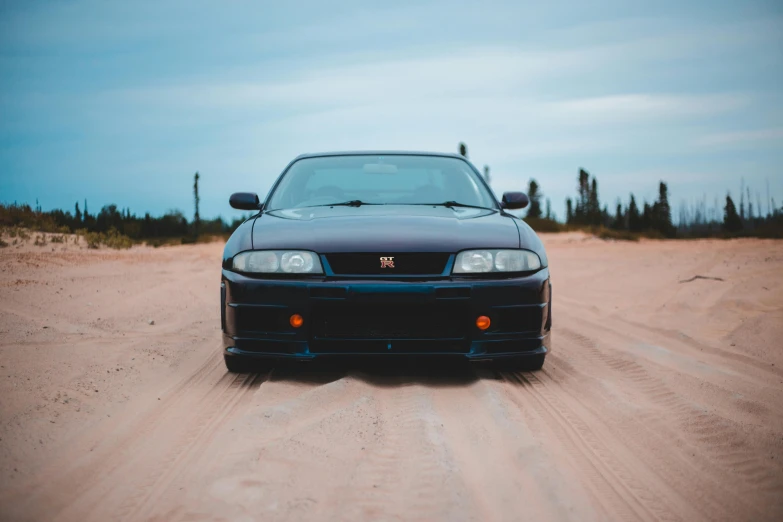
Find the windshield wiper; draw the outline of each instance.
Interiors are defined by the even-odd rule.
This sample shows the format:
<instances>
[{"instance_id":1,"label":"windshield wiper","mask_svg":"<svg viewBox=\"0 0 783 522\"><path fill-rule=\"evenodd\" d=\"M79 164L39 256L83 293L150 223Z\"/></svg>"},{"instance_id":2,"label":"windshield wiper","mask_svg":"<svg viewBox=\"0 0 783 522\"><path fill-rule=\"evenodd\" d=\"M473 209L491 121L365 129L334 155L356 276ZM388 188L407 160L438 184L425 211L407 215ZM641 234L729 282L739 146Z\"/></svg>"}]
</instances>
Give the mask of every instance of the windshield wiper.
<instances>
[{"instance_id":1,"label":"windshield wiper","mask_svg":"<svg viewBox=\"0 0 783 522\"><path fill-rule=\"evenodd\" d=\"M491 208L482 206L468 204L462 203L455 201L448 201L440 203L427 203L421 205L438 206L442 206L450 208L458 207L469 208L476 208L483 209L492 210Z\"/></svg>"},{"instance_id":2,"label":"windshield wiper","mask_svg":"<svg viewBox=\"0 0 783 522\"><path fill-rule=\"evenodd\" d=\"M340 206L344 206L357 207L367 205L383 205L383 203L377 203L365 202L361 200L355 199L357 200L349 200L349 201L333 203L317 205L313 205L305 207L299 207L302 208L327 207Z\"/></svg>"},{"instance_id":3,"label":"windshield wiper","mask_svg":"<svg viewBox=\"0 0 783 522\"><path fill-rule=\"evenodd\" d=\"M367 202L360 200L356 199L338 203L334 203L327 205L322 206L347 206L356 207L368 205L384 205L384 203Z\"/></svg>"}]
</instances>

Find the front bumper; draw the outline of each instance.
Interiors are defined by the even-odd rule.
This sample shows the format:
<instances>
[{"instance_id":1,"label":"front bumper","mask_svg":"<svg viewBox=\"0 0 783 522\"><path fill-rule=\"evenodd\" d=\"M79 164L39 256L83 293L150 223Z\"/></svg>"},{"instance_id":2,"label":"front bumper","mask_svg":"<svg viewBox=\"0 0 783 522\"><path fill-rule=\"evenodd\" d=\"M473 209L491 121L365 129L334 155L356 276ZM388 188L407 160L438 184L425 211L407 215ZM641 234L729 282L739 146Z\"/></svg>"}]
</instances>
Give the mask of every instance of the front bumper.
<instances>
[{"instance_id":1,"label":"front bumper","mask_svg":"<svg viewBox=\"0 0 783 522\"><path fill-rule=\"evenodd\" d=\"M529 276L496 280L442 278L429 280L335 279L278 280L253 278L223 269L221 287L221 319L225 352L227 356L309 359L325 356L366 355L428 355L459 356L474 360L543 355L551 351L551 285L547 268ZM491 327L483 332L474 325L479 315L490 316ZM302 328L292 328L287 319L293 314L299 314L305 319Z\"/></svg>"}]
</instances>

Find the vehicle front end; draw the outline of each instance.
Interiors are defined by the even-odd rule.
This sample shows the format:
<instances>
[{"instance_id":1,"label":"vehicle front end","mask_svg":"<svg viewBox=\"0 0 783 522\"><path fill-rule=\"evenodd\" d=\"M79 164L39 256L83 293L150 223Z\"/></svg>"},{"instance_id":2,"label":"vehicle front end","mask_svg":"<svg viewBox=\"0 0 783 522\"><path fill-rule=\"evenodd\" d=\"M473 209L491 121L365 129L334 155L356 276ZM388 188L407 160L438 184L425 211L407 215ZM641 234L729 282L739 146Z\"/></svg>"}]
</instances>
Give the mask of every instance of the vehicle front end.
<instances>
[{"instance_id":1,"label":"vehicle front end","mask_svg":"<svg viewBox=\"0 0 783 522\"><path fill-rule=\"evenodd\" d=\"M499 204L477 171L462 156L415 153L344 153L296 158L277 180L263 205L255 194L237 193L230 200L235 208L258 209L259 213L241 225L229 239L224 250L221 285L221 317L226 365L239 372L244 361L283 359L309 360L322 357L354 355L396 356L401 355L453 356L474 360L496 360L510 367L517 364L538 369L551 349L552 291L547 257L541 241L525 222L506 211L527 205L525 194L507 192Z\"/></svg>"},{"instance_id":2,"label":"vehicle front end","mask_svg":"<svg viewBox=\"0 0 783 522\"><path fill-rule=\"evenodd\" d=\"M490 279L452 274L456 254L428 253L394 255L383 253L325 254L318 256L325 272L314 277L268 279L224 269L221 287L222 322L225 353L229 356L309 359L330 355L460 355L472 360L545 355L551 348L551 283L547 267L531 273ZM335 267L345 268L372 262L380 268L382 258L419 265L444 266L438 274L412 274L395 278L378 275L335 273Z\"/></svg>"}]
</instances>

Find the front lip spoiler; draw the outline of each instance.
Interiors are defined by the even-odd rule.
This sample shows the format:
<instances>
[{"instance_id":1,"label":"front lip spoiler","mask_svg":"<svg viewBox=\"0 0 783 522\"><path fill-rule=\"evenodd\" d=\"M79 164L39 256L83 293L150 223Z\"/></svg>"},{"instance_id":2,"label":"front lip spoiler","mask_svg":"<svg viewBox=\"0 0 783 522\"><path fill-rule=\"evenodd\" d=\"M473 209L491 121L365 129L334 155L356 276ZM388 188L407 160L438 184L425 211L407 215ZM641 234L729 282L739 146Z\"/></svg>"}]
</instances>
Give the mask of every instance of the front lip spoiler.
<instances>
[{"instance_id":1,"label":"front lip spoiler","mask_svg":"<svg viewBox=\"0 0 783 522\"><path fill-rule=\"evenodd\" d=\"M546 355L549 351L546 346L541 346L536 349L522 352L512 352L493 354L469 354L428 352L412 353L323 353L316 354L259 352L244 351L234 347L225 348L225 355L230 356L257 359L282 359L308 361L325 358L365 358L376 357L380 358L397 357L417 358L421 357L451 359L464 359L477 362L513 358Z\"/></svg>"}]
</instances>

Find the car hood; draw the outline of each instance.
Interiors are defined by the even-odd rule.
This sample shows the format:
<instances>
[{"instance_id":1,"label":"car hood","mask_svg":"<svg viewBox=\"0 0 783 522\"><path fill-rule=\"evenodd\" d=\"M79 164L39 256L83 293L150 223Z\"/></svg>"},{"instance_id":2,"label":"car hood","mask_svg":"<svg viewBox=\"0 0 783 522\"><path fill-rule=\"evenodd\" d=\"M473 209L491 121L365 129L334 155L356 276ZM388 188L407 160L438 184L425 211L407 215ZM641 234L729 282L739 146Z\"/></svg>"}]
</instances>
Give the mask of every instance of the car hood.
<instances>
[{"instance_id":1,"label":"car hood","mask_svg":"<svg viewBox=\"0 0 783 522\"><path fill-rule=\"evenodd\" d=\"M257 249L304 249L322 253L353 252L455 252L470 248L520 248L520 231L512 217L495 210L468 208L452 208L437 206L366 205L359 207L316 207L267 211L255 218L252 234L252 248Z\"/></svg>"}]
</instances>

